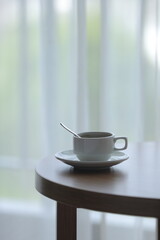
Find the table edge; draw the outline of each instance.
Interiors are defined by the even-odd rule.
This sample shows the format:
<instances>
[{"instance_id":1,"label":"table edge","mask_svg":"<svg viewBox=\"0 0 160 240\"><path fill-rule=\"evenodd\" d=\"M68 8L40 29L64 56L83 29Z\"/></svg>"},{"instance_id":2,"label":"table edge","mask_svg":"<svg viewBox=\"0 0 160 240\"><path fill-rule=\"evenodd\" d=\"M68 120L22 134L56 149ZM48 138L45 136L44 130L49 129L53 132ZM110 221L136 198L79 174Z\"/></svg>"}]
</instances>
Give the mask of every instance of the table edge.
<instances>
[{"instance_id":1,"label":"table edge","mask_svg":"<svg viewBox=\"0 0 160 240\"><path fill-rule=\"evenodd\" d=\"M72 188L46 179L42 176L35 170L35 186L37 191L43 195L58 202L62 202L63 203L77 208L81 208L98 211L130 215L139 216L155 217L160 218L160 200L158 199L144 198L128 196L122 196L111 194L96 193L96 192L79 189Z\"/></svg>"}]
</instances>

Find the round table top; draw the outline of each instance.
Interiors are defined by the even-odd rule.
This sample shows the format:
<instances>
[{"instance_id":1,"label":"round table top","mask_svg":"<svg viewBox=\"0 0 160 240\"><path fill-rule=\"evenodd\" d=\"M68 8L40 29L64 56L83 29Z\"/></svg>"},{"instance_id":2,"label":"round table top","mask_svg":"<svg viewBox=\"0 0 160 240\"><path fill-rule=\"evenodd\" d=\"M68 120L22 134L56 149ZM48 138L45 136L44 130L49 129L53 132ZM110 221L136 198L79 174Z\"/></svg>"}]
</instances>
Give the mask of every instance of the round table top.
<instances>
[{"instance_id":1,"label":"round table top","mask_svg":"<svg viewBox=\"0 0 160 240\"><path fill-rule=\"evenodd\" d=\"M116 166L110 168L110 170L93 172L85 171L77 171L72 167L63 163L54 157L54 154L40 161L36 168L36 189L43 195L59 202L79 208L83 208L114 213L127 214L141 216L156 217L160 218L160 143L147 143L129 144L129 148L124 152L129 155L129 159Z\"/></svg>"}]
</instances>

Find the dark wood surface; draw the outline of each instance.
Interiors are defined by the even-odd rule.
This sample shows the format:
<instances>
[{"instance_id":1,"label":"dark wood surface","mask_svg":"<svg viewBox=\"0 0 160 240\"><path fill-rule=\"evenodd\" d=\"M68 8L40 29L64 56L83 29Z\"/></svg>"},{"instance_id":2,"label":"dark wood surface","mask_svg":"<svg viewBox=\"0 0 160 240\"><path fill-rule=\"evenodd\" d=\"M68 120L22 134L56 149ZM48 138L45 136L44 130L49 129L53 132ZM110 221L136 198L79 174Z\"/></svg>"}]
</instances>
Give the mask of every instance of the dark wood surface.
<instances>
[{"instance_id":1,"label":"dark wood surface","mask_svg":"<svg viewBox=\"0 0 160 240\"><path fill-rule=\"evenodd\" d=\"M76 208L66 205L63 204L58 202L57 205L57 239L60 240L76 240L77 232L76 234L77 226L77 213Z\"/></svg>"},{"instance_id":2,"label":"dark wood surface","mask_svg":"<svg viewBox=\"0 0 160 240\"><path fill-rule=\"evenodd\" d=\"M74 171L74 169L58 160L52 155L40 161L36 168L36 189L42 194L61 203L69 205L74 208L83 208L114 213L127 214L141 216L147 216L160 218L160 143L140 143L138 144L129 144L128 150L124 151L129 155L129 159L122 163L111 168L110 171L94 172L84 172Z\"/></svg>"}]
</instances>

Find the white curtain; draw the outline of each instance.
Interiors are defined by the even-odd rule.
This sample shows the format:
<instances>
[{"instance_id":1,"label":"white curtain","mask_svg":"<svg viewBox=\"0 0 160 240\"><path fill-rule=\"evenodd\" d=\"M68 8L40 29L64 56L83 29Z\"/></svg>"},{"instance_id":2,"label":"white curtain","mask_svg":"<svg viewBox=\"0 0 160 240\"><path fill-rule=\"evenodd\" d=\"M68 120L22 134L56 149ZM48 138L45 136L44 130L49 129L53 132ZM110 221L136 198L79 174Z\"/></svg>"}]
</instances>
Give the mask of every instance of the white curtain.
<instances>
[{"instance_id":1,"label":"white curtain","mask_svg":"<svg viewBox=\"0 0 160 240\"><path fill-rule=\"evenodd\" d=\"M160 61L160 20L159 16L160 10L160 0L154 0L11 0L0 0L0 94L1 98L0 105L1 112L0 137L0 179L0 212L0 220L3 224L1 239L9 239L9 235L16 239L36 238L36 227L41 230L39 239L51 239L55 232L51 225L45 223L53 221L54 209L52 201L40 197L34 188L34 168L39 159L61 150L72 148L72 136L59 126L60 120L76 132L97 130L110 131L118 135L128 136L129 142L146 141L160 141L160 81L159 77ZM98 217L100 225L100 239L110 239L105 228L111 216L98 213L94 214L87 211L79 211L79 224L81 228L84 217L95 221ZM134 218L133 238L139 236L139 240L144 239L144 223L147 219L139 218ZM89 222L87 229L86 239L90 239L93 234ZM5 224L10 219L10 232ZM28 226L30 217L34 222ZM26 231L26 226L31 230ZM17 226L21 223L21 229ZM30 229L32 224L34 230Z\"/></svg>"}]
</instances>

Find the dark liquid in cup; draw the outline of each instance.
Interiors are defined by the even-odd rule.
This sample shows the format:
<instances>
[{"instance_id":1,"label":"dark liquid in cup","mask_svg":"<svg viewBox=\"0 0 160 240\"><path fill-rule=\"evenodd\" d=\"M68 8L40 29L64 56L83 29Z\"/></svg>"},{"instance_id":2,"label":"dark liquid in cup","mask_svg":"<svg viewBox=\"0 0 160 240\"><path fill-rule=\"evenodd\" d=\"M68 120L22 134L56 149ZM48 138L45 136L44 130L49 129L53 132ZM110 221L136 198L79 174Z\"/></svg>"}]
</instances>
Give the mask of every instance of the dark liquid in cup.
<instances>
[{"instance_id":1,"label":"dark liquid in cup","mask_svg":"<svg viewBox=\"0 0 160 240\"><path fill-rule=\"evenodd\" d=\"M86 138L100 138L112 136L112 134L111 133L101 132L89 132L87 133L88 132L79 134L81 137Z\"/></svg>"}]
</instances>

